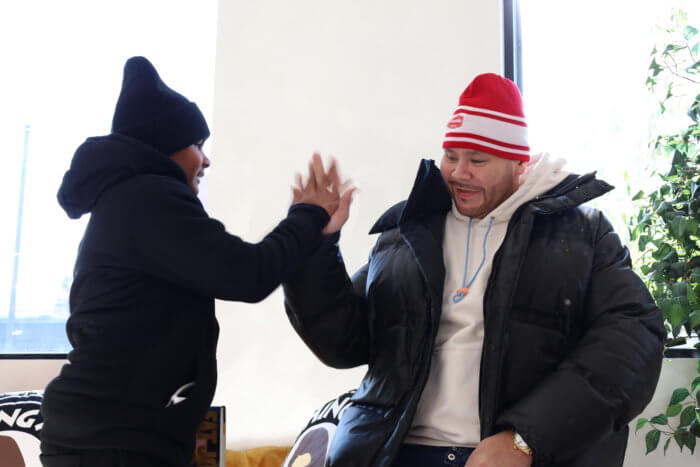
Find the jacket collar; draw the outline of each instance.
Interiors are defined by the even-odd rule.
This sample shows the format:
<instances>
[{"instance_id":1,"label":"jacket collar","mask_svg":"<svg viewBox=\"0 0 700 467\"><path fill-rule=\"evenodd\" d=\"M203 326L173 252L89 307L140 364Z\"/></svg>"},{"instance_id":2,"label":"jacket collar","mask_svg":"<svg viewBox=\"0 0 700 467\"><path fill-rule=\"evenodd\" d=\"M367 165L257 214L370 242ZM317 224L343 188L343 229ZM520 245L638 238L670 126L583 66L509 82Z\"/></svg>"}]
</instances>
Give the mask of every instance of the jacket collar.
<instances>
[{"instance_id":1,"label":"jacket collar","mask_svg":"<svg viewBox=\"0 0 700 467\"><path fill-rule=\"evenodd\" d=\"M433 160L422 159L420 163L417 175L412 190L407 199L391 207L378 219L370 231L370 235L391 229L412 219L421 218L434 213L447 213L451 207L451 198L439 169ZM530 205L537 214L549 214L576 207L610 191L615 188L602 180L596 178L596 173L592 172L581 176L574 174L568 176L559 184L544 194L534 198L522 205Z\"/></svg>"},{"instance_id":2,"label":"jacket collar","mask_svg":"<svg viewBox=\"0 0 700 467\"><path fill-rule=\"evenodd\" d=\"M614 189L614 187L602 180L596 178L596 172L592 172L581 176L573 174L564 179L560 184L556 186L546 193L535 198L529 202L535 212L539 214L549 214L576 207L594 199Z\"/></svg>"},{"instance_id":3,"label":"jacket collar","mask_svg":"<svg viewBox=\"0 0 700 467\"><path fill-rule=\"evenodd\" d=\"M398 203L384 213L377 221L371 229L370 234L382 232L390 229L411 219L425 216L432 213L441 212L446 213L451 207L451 198L444 183L440 170L436 166L433 160L422 159L420 163L417 175L412 189L407 200Z\"/></svg>"}]
</instances>

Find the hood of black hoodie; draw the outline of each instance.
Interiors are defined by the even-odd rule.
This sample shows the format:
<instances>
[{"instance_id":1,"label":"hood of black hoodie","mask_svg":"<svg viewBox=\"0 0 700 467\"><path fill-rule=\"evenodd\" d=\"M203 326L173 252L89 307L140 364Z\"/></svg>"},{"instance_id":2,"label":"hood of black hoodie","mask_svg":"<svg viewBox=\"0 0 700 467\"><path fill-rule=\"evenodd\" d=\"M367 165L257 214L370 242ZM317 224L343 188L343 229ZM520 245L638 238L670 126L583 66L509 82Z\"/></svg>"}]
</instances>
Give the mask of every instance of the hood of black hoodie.
<instances>
[{"instance_id":1,"label":"hood of black hoodie","mask_svg":"<svg viewBox=\"0 0 700 467\"><path fill-rule=\"evenodd\" d=\"M103 192L114 185L132 177L143 174L150 174L175 177L187 185L187 179L183 170L167 156L148 145L130 137L118 134L112 134L105 136L88 138L76 151L71 162L69 170L65 174L57 195L58 202L70 218L76 219L91 211Z\"/></svg>"}]
</instances>

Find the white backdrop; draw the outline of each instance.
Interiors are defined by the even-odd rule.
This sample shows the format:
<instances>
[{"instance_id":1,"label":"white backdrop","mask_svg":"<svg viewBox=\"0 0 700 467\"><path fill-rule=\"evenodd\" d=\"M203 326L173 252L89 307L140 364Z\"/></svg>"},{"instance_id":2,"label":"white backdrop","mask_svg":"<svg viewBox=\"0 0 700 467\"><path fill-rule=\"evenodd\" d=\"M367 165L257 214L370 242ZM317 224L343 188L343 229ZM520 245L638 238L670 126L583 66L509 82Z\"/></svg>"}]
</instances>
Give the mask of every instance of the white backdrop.
<instances>
[{"instance_id":1,"label":"white backdrop","mask_svg":"<svg viewBox=\"0 0 700 467\"><path fill-rule=\"evenodd\" d=\"M407 196L421 157L440 158L444 127L463 89L478 72L502 72L502 17L500 1L446 0L436 2L396 0L374 1L284 0L221 0L219 11L212 153L207 202L209 214L223 221L230 231L250 241L257 241L283 217L291 199L290 187L295 171L304 170L313 149L337 156L343 171L360 187L340 244L349 270L354 271L364 263L374 240L366 234L376 219L386 208ZM341 371L324 367L295 335L284 313L280 289L260 305L217 302L217 312L221 326L219 353L220 379L215 401L228 407L228 448L238 449L263 444L290 444L314 410L326 401L359 384L365 368Z\"/></svg>"}]
</instances>

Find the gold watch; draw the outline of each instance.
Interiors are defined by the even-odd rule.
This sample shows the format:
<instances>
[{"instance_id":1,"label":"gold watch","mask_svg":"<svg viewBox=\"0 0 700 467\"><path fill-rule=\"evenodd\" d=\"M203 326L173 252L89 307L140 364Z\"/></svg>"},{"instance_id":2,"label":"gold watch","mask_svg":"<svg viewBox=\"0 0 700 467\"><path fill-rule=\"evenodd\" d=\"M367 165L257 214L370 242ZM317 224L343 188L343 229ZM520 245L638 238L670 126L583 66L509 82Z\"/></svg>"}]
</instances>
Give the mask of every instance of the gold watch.
<instances>
[{"instance_id":1,"label":"gold watch","mask_svg":"<svg viewBox=\"0 0 700 467\"><path fill-rule=\"evenodd\" d=\"M529 456L534 455L532 450L519 433L513 431L513 436L514 448L525 454Z\"/></svg>"}]
</instances>

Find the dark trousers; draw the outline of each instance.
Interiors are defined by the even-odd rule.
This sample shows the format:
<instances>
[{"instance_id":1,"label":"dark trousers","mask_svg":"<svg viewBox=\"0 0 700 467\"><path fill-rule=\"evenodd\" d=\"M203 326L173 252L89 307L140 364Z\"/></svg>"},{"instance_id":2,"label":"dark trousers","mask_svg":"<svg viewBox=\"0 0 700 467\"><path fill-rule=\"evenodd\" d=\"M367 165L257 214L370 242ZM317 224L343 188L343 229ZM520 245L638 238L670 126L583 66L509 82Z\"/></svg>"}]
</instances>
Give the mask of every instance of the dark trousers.
<instances>
[{"instance_id":1,"label":"dark trousers","mask_svg":"<svg viewBox=\"0 0 700 467\"><path fill-rule=\"evenodd\" d=\"M470 454L473 452L474 448L460 447L442 447L408 444L402 444L392 467L443 467L447 466L464 467Z\"/></svg>"},{"instance_id":2,"label":"dark trousers","mask_svg":"<svg viewBox=\"0 0 700 467\"><path fill-rule=\"evenodd\" d=\"M185 466L174 466L169 462L140 453L130 451L111 449L73 451L46 445L42 442L40 459L43 467L187 467Z\"/></svg>"}]
</instances>

